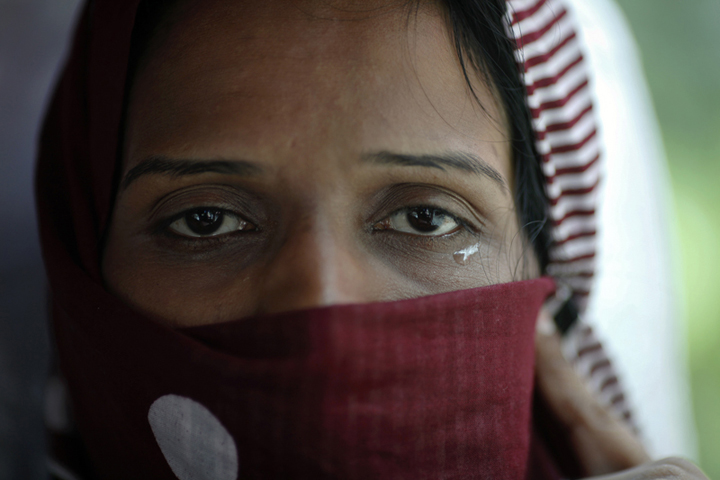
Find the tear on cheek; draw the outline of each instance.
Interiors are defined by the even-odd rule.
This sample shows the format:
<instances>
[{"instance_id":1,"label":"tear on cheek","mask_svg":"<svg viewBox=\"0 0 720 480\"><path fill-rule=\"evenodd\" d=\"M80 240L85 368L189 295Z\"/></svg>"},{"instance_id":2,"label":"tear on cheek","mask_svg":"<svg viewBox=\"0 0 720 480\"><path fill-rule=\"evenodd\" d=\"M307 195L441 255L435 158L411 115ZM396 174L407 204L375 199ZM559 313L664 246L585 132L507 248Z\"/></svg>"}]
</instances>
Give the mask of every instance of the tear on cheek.
<instances>
[{"instance_id":1,"label":"tear on cheek","mask_svg":"<svg viewBox=\"0 0 720 480\"><path fill-rule=\"evenodd\" d=\"M477 243L457 251L453 253L453 258L457 264L462 265L466 265L472 256L478 253L481 245L481 243Z\"/></svg>"}]
</instances>

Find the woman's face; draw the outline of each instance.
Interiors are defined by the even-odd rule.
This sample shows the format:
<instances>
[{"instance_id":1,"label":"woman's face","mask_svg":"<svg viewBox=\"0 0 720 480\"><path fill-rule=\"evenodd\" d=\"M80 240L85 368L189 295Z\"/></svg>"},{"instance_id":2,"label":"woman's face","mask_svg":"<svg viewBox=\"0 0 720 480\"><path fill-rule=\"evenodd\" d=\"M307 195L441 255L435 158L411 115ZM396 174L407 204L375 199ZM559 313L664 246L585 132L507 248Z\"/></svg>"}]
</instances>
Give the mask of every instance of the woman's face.
<instances>
[{"instance_id":1,"label":"woman's face","mask_svg":"<svg viewBox=\"0 0 720 480\"><path fill-rule=\"evenodd\" d=\"M465 82L444 16L437 7L424 6L409 14L403 3L339 2L265 0L261 2L205 0L179 10L169 30L155 40L146 61L136 74L128 108L121 180L103 259L104 276L109 288L132 305L172 326L189 326L220 322L250 315L340 303L358 303L400 299L511 281L526 272L513 195L510 145L506 121L489 88L478 79L473 86L484 108L477 104Z\"/></svg>"}]
</instances>

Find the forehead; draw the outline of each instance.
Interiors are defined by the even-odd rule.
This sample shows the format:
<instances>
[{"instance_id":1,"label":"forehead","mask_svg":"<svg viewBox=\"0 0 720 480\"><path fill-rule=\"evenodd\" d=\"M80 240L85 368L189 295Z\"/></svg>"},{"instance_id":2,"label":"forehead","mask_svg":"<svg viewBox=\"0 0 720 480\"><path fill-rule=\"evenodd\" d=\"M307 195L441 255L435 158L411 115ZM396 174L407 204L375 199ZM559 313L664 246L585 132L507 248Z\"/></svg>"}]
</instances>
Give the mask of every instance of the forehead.
<instances>
[{"instance_id":1,"label":"forehead","mask_svg":"<svg viewBox=\"0 0 720 480\"><path fill-rule=\"evenodd\" d=\"M476 104L463 77L443 12L436 5L423 3L416 9L407 7L407 2L375 1L298 1L264 0L260 2L205 0L201 2L186 2L175 14L169 30L159 37L148 60L136 77L129 111L127 157L131 159L161 150L168 154L194 155L198 149L205 157L269 153L279 159L283 152L321 149L325 154L352 149L432 150L441 147L476 150L485 158L484 151L508 143L501 112L487 86L476 80L474 87L485 109ZM494 164L502 174L509 178L509 165Z\"/></svg>"}]
</instances>

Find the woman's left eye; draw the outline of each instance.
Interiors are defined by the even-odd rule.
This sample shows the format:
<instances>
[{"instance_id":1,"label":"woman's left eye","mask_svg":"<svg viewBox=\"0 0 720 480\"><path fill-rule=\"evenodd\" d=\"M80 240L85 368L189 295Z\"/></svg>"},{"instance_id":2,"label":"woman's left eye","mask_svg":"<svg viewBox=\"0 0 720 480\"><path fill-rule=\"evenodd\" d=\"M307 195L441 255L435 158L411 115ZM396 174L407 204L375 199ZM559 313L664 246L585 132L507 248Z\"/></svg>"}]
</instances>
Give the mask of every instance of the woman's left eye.
<instances>
[{"instance_id":1,"label":"woman's left eye","mask_svg":"<svg viewBox=\"0 0 720 480\"><path fill-rule=\"evenodd\" d=\"M213 237L237 231L247 231L254 230L256 227L238 216L219 208L207 207L201 207L184 212L181 216L172 222L168 227L172 231L177 234L188 237Z\"/></svg>"},{"instance_id":2,"label":"woman's left eye","mask_svg":"<svg viewBox=\"0 0 720 480\"><path fill-rule=\"evenodd\" d=\"M444 210L438 208L421 206L408 208L396 211L386 218L372 227L376 230L392 230L403 233L422 236L440 236L456 232L463 227L462 223L454 216Z\"/></svg>"}]
</instances>

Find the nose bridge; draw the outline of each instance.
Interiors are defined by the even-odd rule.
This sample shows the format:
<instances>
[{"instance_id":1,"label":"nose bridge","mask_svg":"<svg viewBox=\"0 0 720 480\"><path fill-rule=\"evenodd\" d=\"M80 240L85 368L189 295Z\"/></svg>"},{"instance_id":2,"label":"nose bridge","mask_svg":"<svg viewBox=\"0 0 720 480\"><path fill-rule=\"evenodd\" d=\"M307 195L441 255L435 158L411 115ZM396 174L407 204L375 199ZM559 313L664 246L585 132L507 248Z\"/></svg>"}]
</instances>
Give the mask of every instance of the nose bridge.
<instances>
[{"instance_id":1,"label":"nose bridge","mask_svg":"<svg viewBox=\"0 0 720 480\"><path fill-rule=\"evenodd\" d=\"M270 262L266 271L265 280L259 294L259 313L271 313L336 304L363 302L364 276L358 262L355 243L341 227L325 220L319 213L306 218L288 233L287 237Z\"/></svg>"}]
</instances>

